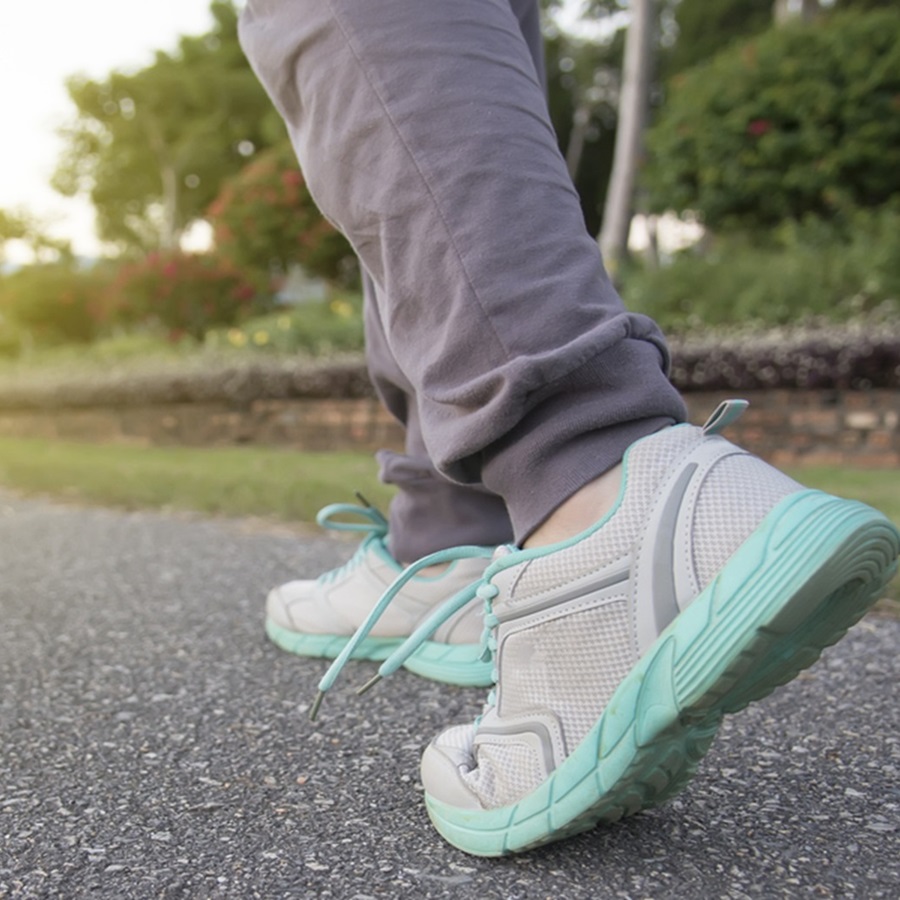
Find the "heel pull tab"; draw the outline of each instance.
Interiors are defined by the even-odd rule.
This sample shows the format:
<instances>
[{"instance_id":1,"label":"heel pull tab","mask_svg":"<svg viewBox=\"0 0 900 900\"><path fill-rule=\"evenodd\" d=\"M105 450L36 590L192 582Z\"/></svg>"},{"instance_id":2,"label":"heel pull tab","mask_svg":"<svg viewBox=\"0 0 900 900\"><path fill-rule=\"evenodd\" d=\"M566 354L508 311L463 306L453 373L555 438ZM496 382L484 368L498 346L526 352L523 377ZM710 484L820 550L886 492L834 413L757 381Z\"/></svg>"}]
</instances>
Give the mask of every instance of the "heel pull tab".
<instances>
[{"instance_id":1,"label":"heel pull tab","mask_svg":"<svg viewBox=\"0 0 900 900\"><path fill-rule=\"evenodd\" d=\"M718 434L725 428L737 420L749 406L749 402L742 399L731 399L721 402L704 425L702 430L704 435Z\"/></svg>"}]
</instances>

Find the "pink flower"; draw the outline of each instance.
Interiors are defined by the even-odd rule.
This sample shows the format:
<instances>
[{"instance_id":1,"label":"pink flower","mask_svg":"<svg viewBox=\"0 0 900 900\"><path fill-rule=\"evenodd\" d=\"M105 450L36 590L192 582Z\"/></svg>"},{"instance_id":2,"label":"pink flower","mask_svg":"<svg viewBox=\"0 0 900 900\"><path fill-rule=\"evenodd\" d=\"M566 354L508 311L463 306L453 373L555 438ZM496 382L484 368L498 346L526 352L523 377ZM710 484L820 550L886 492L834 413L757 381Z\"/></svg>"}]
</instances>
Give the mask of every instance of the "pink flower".
<instances>
[{"instance_id":1,"label":"pink flower","mask_svg":"<svg viewBox=\"0 0 900 900\"><path fill-rule=\"evenodd\" d=\"M766 119L754 119L747 125L747 133L755 137L760 137L769 132L772 127L771 121Z\"/></svg>"}]
</instances>

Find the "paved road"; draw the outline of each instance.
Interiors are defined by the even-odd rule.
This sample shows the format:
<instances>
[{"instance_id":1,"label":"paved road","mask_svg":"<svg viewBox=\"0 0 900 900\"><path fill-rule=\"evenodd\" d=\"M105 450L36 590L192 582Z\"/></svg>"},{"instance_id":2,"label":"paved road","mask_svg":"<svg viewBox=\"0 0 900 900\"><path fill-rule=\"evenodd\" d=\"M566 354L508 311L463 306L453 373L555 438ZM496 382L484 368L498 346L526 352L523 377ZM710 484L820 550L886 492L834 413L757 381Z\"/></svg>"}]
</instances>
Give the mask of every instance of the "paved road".
<instances>
[{"instance_id":1,"label":"paved road","mask_svg":"<svg viewBox=\"0 0 900 900\"><path fill-rule=\"evenodd\" d=\"M481 692L428 684L403 672L360 700L347 688L373 671L363 663L328 701L315 727L303 715L323 665L286 656L265 641L260 631L260 599L267 585L296 573L310 575L348 554L347 544L261 533L238 523L80 509L0 495L0 729L0 897L217 898L281 897L614 898L900 898L900 622L869 617L807 675L729 722L690 789L666 807L525 856L497 861L470 858L444 844L428 826L417 778L417 760L424 742L446 721L466 719L479 709Z\"/></svg>"}]
</instances>

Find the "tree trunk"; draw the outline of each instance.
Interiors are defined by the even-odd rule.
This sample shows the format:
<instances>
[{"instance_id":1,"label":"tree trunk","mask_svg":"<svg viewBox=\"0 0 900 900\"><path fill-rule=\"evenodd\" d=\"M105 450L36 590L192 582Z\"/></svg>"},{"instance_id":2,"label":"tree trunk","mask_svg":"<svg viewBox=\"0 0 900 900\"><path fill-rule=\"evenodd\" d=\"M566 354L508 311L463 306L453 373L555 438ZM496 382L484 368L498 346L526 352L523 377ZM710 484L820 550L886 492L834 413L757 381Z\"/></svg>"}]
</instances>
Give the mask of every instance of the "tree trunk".
<instances>
[{"instance_id":1,"label":"tree trunk","mask_svg":"<svg viewBox=\"0 0 900 900\"><path fill-rule=\"evenodd\" d=\"M163 193L163 215L160 239L161 250L172 250L177 248L180 240L180 232L177 226L178 204L178 176L173 166L163 163L161 170L161 174Z\"/></svg>"},{"instance_id":2,"label":"tree trunk","mask_svg":"<svg viewBox=\"0 0 900 900\"><path fill-rule=\"evenodd\" d=\"M622 86L619 101L618 121L613 163L606 199L600 238L600 246L608 269L613 275L621 260L626 256L628 237L633 210L633 198L637 172L642 151L642 140L646 118L651 61L651 53L655 6L653 0L631 0L632 15L627 34L624 53Z\"/></svg>"},{"instance_id":3,"label":"tree trunk","mask_svg":"<svg viewBox=\"0 0 900 900\"><path fill-rule=\"evenodd\" d=\"M586 99L582 98L576 107L573 117L573 122L566 151L566 163L569 175L574 183L582 157L587 129L590 119L591 112L590 107Z\"/></svg>"},{"instance_id":4,"label":"tree trunk","mask_svg":"<svg viewBox=\"0 0 900 900\"><path fill-rule=\"evenodd\" d=\"M170 149L167 145L161 129L152 112L148 110L144 126L150 146L156 156L160 174L162 195L162 217L159 234L159 248L163 250L177 249L181 235L177 224L178 218L179 186L178 173L171 159Z\"/></svg>"}]
</instances>

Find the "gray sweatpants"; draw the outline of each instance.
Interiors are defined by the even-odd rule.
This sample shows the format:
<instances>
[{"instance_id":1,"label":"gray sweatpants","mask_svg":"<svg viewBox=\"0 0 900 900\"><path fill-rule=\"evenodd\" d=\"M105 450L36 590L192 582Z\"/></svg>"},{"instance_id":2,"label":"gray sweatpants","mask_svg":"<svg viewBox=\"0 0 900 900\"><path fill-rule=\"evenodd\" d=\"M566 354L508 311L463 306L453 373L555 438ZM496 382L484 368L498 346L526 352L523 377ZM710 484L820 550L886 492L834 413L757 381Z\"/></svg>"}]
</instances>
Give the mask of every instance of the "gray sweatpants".
<instances>
[{"instance_id":1,"label":"gray sweatpants","mask_svg":"<svg viewBox=\"0 0 900 900\"><path fill-rule=\"evenodd\" d=\"M457 543L499 543L512 535L520 542L566 498L619 461L629 443L685 416L683 403L666 378L667 350L653 321L625 310L603 268L596 243L585 230L578 199L559 153L544 99L536 2L520 0L249 0L241 21L241 40L248 58L285 120L310 190L325 215L346 235L359 255L368 286L367 340L371 373L385 404L408 426L407 456L381 454L383 475L403 489L391 512L392 550L403 561Z\"/></svg>"}]
</instances>

